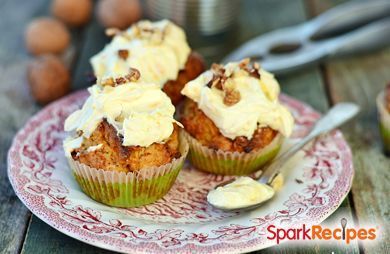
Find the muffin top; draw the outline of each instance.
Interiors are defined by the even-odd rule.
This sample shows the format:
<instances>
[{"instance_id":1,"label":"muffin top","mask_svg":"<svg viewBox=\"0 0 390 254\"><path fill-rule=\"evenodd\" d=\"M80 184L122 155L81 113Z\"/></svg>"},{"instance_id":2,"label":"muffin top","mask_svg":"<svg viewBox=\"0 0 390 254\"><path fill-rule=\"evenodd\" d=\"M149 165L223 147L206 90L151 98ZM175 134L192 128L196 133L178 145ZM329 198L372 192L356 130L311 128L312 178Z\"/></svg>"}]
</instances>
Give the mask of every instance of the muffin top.
<instances>
[{"instance_id":1,"label":"muffin top","mask_svg":"<svg viewBox=\"0 0 390 254\"><path fill-rule=\"evenodd\" d=\"M121 76L127 73L130 67L138 69L142 75L141 81L158 84L161 88L169 80L175 80L180 70L184 68L188 57L190 53L190 49L186 39L184 31L179 27L167 20L163 20L158 22L152 22L144 20L133 25L125 31L120 31L113 29L107 30L107 33L111 33L115 35L111 42L100 52L90 59L96 77L101 78L105 78L115 76Z\"/></svg>"},{"instance_id":2,"label":"muffin top","mask_svg":"<svg viewBox=\"0 0 390 254\"><path fill-rule=\"evenodd\" d=\"M255 131L259 127L270 127L279 132L286 137L291 135L294 123L292 116L288 109L281 105L278 100L278 96L280 92L279 84L271 73L265 71L256 63L251 65L248 58L240 62L233 62L223 66L214 64L210 70L205 72L196 79L186 84L181 93L196 102L198 106L215 124L223 135L231 139L241 136L251 139Z\"/></svg>"},{"instance_id":3,"label":"muffin top","mask_svg":"<svg viewBox=\"0 0 390 254\"><path fill-rule=\"evenodd\" d=\"M161 91L159 85L142 82L126 81L116 86L107 85L107 81L94 85L88 89L90 95L81 109L74 112L66 119L64 127L65 131L70 131L75 134L68 138L64 142L64 146L67 156L75 149L80 147L84 139L88 139L102 121L106 121L117 130L117 135L121 138L123 146L136 146L147 147L154 143L163 143L169 138L174 129L174 123L180 124L173 119L175 109L167 95Z\"/></svg>"}]
</instances>

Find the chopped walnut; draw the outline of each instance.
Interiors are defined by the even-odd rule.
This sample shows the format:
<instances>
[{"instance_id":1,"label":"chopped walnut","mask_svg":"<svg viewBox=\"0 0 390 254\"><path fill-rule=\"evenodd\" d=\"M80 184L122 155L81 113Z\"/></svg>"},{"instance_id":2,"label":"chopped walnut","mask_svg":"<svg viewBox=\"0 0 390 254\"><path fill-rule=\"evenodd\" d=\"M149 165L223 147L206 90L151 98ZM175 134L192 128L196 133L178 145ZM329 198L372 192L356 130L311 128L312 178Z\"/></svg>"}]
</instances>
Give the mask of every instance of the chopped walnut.
<instances>
[{"instance_id":1,"label":"chopped walnut","mask_svg":"<svg viewBox=\"0 0 390 254\"><path fill-rule=\"evenodd\" d=\"M130 73L125 76L125 78L129 81L133 82L138 80L140 77L141 76L139 71L138 70L134 68L130 68Z\"/></svg>"},{"instance_id":2,"label":"chopped walnut","mask_svg":"<svg viewBox=\"0 0 390 254\"><path fill-rule=\"evenodd\" d=\"M230 106L234 105L240 101L241 97L241 96L238 90L229 88L225 88L224 91L224 97L223 101L225 105Z\"/></svg>"},{"instance_id":3,"label":"chopped walnut","mask_svg":"<svg viewBox=\"0 0 390 254\"><path fill-rule=\"evenodd\" d=\"M127 82L126 78L122 77L119 77L115 79L116 86L117 85L123 84Z\"/></svg>"},{"instance_id":4,"label":"chopped walnut","mask_svg":"<svg viewBox=\"0 0 390 254\"><path fill-rule=\"evenodd\" d=\"M255 62L252 67L249 71L249 75L255 78L260 79L260 74L259 69L260 71L260 65L256 62Z\"/></svg>"},{"instance_id":5,"label":"chopped walnut","mask_svg":"<svg viewBox=\"0 0 390 254\"><path fill-rule=\"evenodd\" d=\"M126 60L129 56L129 50L125 49L120 49L122 50L118 50L118 55L121 59Z\"/></svg>"},{"instance_id":6,"label":"chopped walnut","mask_svg":"<svg viewBox=\"0 0 390 254\"><path fill-rule=\"evenodd\" d=\"M257 78L255 79L260 79L260 74L258 70L256 69L252 69L249 71L249 75L252 77Z\"/></svg>"},{"instance_id":7,"label":"chopped walnut","mask_svg":"<svg viewBox=\"0 0 390 254\"><path fill-rule=\"evenodd\" d=\"M115 80L112 78L108 78L104 80L101 82L102 87L103 86L110 86L114 87L116 84L115 85Z\"/></svg>"},{"instance_id":8,"label":"chopped walnut","mask_svg":"<svg viewBox=\"0 0 390 254\"><path fill-rule=\"evenodd\" d=\"M138 38L150 40L150 42L158 44L162 42L165 36L165 29L163 30L159 29L161 28L156 28L150 27L144 24L137 24L133 26L134 36Z\"/></svg>"},{"instance_id":9,"label":"chopped walnut","mask_svg":"<svg viewBox=\"0 0 390 254\"><path fill-rule=\"evenodd\" d=\"M221 77L217 79L216 79L213 85L214 86L218 89L220 90L224 90L224 85L226 81L226 77Z\"/></svg>"},{"instance_id":10,"label":"chopped walnut","mask_svg":"<svg viewBox=\"0 0 390 254\"><path fill-rule=\"evenodd\" d=\"M227 74L225 69L222 65L216 64L214 63L211 67L212 73L213 71L213 76L212 78L206 85L211 88L214 87L217 89L222 90L224 93L224 97L223 101L225 105L231 106L235 104L239 101L241 97L239 91L229 87L227 87L226 83L228 82L230 77L232 73Z\"/></svg>"},{"instance_id":11,"label":"chopped walnut","mask_svg":"<svg viewBox=\"0 0 390 254\"><path fill-rule=\"evenodd\" d=\"M248 68L246 67L248 66L250 62L250 58L246 58L244 59L239 63L239 67L242 69Z\"/></svg>"},{"instance_id":12,"label":"chopped walnut","mask_svg":"<svg viewBox=\"0 0 390 254\"><path fill-rule=\"evenodd\" d=\"M212 78L207 84L208 87L214 87L221 90L224 90L224 85L227 80L230 76L225 75L226 71L221 65L217 64L213 63L215 64L212 64L211 69L213 73L213 77Z\"/></svg>"},{"instance_id":13,"label":"chopped walnut","mask_svg":"<svg viewBox=\"0 0 390 254\"><path fill-rule=\"evenodd\" d=\"M248 146L249 142L249 141L246 137L242 136L238 136L240 137L236 137L234 140L234 144L238 145L236 146L244 147Z\"/></svg>"},{"instance_id":14,"label":"chopped walnut","mask_svg":"<svg viewBox=\"0 0 390 254\"><path fill-rule=\"evenodd\" d=\"M214 77L211 79L210 80L206 85L207 87L211 88L214 80Z\"/></svg>"},{"instance_id":15,"label":"chopped walnut","mask_svg":"<svg viewBox=\"0 0 390 254\"><path fill-rule=\"evenodd\" d=\"M124 84L128 82L133 82L137 81L140 77L140 73L137 69L133 68L130 68L130 72L124 76L113 78L111 77L104 80L99 83L103 86L110 86L114 87L118 85Z\"/></svg>"},{"instance_id":16,"label":"chopped walnut","mask_svg":"<svg viewBox=\"0 0 390 254\"><path fill-rule=\"evenodd\" d=\"M214 87L220 90L223 90L223 83L226 81L220 77L219 77L215 75L213 75L213 78L209 81L210 82L206 85L211 88L212 87Z\"/></svg>"},{"instance_id":17,"label":"chopped walnut","mask_svg":"<svg viewBox=\"0 0 390 254\"><path fill-rule=\"evenodd\" d=\"M243 70L245 70L250 76L255 78L260 79L260 74L259 69L260 71L260 67L259 63L255 62L254 61L253 65L250 65L250 59L248 58L246 58L239 63L239 67Z\"/></svg>"}]
</instances>

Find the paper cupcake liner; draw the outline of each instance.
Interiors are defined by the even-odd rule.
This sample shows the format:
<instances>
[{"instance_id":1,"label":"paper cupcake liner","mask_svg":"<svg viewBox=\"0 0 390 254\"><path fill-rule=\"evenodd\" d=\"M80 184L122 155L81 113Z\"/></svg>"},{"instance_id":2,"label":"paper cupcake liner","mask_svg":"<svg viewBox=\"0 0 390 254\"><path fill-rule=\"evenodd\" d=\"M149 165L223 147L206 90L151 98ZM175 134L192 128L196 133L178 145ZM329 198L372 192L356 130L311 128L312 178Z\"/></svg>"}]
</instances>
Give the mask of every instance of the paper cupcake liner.
<instances>
[{"instance_id":1,"label":"paper cupcake liner","mask_svg":"<svg viewBox=\"0 0 390 254\"><path fill-rule=\"evenodd\" d=\"M247 175L257 170L267 162L274 158L280 150L283 139L282 135L278 134L271 143L264 148L257 151L248 153L232 152L211 149L203 145L189 134L184 131L184 136L188 141L190 148L188 157L192 164L199 169L211 173L225 175Z\"/></svg>"},{"instance_id":2,"label":"paper cupcake liner","mask_svg":"<svg viewBox=\"0 0 390 254\"><path fill-rule=\"evenodd\" d=\"M390 154L390 114L386 108L385 107L384 91L382 91L377 97L377 105L379 116L379 125L380 131L382 138L384 149L386 153Z\"/></svg>"},{"instance_id":3,"label":"paper cupcake liner","mask_svg":"<svg viewBox=\"0 0 390 254\"><path fill-rule=\"evenodd\" d=\"M75 178L84 192L93 199L101 203L116 207L124 207L122 208L136 207L152 203L164 196L170 189L174 183L178 174L183 166L185 159L189 149L187 141L182 137L180 141L180 147L181 157L173 160L171 163L158 167L144 168L137 172L131 172L127 173L93 168L69 158L69 163Z\"/></svg>"}]
</instances>

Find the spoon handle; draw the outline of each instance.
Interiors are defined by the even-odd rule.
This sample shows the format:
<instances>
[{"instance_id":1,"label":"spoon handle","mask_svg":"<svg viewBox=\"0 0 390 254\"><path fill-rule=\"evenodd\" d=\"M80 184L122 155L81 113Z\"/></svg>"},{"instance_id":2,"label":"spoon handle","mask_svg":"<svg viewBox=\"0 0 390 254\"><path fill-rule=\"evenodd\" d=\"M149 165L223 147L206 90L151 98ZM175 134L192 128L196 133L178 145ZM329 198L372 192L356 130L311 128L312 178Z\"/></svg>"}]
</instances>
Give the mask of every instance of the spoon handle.
<instances>
[{"instance_id":1,"label":"spoon handle","mask_svg":"<svg viewBox=\"0 0 390 254\"><path fill-rule=\"evenodd\" d=\"M330 131L338 127L355 116L359 112L359 108L356 104L350 103L339 103L334 106L320 119L316 122L310 133L286 151L280 155L275 158L268 166L263 173L258 181L267 184L271 183L275 176L280 173L280 168L294 155L299 151L308 143L320 135Z\"/></svg>"}]
</instances>

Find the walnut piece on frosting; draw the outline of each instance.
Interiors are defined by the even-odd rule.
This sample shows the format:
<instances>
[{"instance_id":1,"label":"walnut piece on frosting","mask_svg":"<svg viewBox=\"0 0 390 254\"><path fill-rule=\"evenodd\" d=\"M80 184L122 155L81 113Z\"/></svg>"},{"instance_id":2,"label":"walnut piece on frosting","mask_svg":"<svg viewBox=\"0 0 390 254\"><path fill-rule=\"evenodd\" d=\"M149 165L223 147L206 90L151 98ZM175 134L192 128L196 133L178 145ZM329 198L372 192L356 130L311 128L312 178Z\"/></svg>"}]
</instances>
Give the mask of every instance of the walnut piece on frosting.
<instances>
[{"instance_id":1,"label":"walnut piece on frosting","mask_svg":"<svg viewBox=\"0 0 390 254\"><path fill-rule=\"evenodd\" d=\"M258 62L254 62L253 64L250 63L250 59L249 58L245 58L239 63L239 67L243 70L245 70L249 75L250 76L258 79L262 78L260 76L260 66Z\"/></svg>"},{"instance_id":2,"label":"walnut piece on frosting","mask_svg":"<svg viewBox=\"0 0 390 254\"><path fill-rule=\"evenodd\" d=\"M223 91L224 92L224 96L223 101L225 105L230 106L231 106L239 102L241 97L239 91L230 86L229 87L225 85L230 77L231 77L232 73L227 73L226 69L221 65L217 64L213 64L211 68L211 69L213 73L213 77L212 78L207 85L209 87L215 87L215 88Z\"/></svg>"},{"instance_id":3,"label":"walnut piece on frosting","mask_svg":"<svg viewBox=\"0 0 390 254\"><path fill-rule=\"evenodd\" d=\"M224 91L224 96L223 101L225 105L230 106L234 105L240 101L241 97L240 93L238 90L230 88L225 88Z\"/></svg>"},{"instance_id":4,"label":"walnut piece on frosting","mask_svg":"<svg viewBox=\"0 0 390 254\"><path fill-rule=\"evenodd\" d=\"M118 50L118 55L121 59L126 60L129 56L129 50L125 49L122 49Z\"/></svg>"},{"instance_id":5,"label":"walnut piece on frosting","mask_svg":"<svg viewBox=\"0 0 390 254\"><path fill-rule=\"evenodd\" d=\"M136 82L140 77L141 76L139 71L138 70L134 68L130 68L130 72L127 74L123 76L115 77L111 77L104 79L99 82L98 83L102 86L110 86L114 87L119 85L124 84L128 82Z\"/></svg>"}]
</instances>

